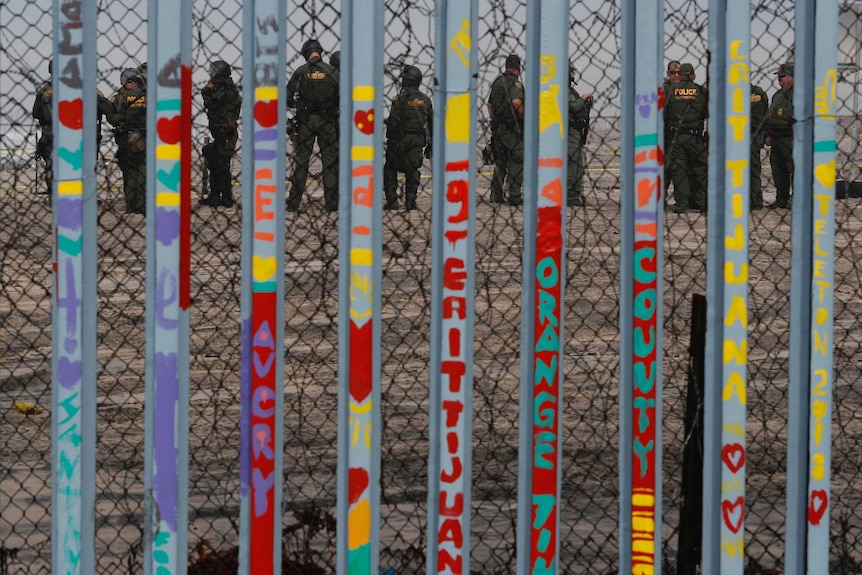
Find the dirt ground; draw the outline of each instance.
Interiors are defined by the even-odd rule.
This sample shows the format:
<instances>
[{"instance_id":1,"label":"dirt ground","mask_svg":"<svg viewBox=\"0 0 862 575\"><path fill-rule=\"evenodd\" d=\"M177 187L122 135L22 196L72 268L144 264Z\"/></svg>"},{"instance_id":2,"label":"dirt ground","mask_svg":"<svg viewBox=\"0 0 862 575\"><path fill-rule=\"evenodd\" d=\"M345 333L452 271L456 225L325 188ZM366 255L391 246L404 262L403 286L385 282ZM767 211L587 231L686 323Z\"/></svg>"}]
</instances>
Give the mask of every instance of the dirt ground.
<instances>
[{"instance_id":1,"label":"dirt ground","mask_svg":"<svg viewBox=\"0 0 862 575\"><path fill-rule=\"evenodd\" d=\"M568 211L565 322L565 418L561 553L564 572L604 574L617 571L618 457L619 139L613 126L598 124L587 145L586 207ZM42 573L50 561L51 210L46 195L35 195L33 166L2 172L0 204L0 330L0 551L8 557L9 573ZM335 510L338 317L338 215L325 213L319 182L313 183L299 213L285 215L285 431L284 512L286 557L334 571L334 537L320 521ZM124 212L118 172L107 156L99 167L98 373L97 549L98 573L140 573L143 482L145 219ZM235 545L238 532L238 457L241 209L199 207L193 210L190 410L189 529L190 558L202 558ZM485 574L514 573L517 484L522 210L488 203L489 166L479 166L477 212L475 354L474 376L472 572ZM422 571L425 531L430 290L431 183L427 164L417 211L384 213L382 371L383 417L381 566L400 574ZM783 550L789 326L793 318L790 305L791 212L763 210L750 215L750 300L746 554L754 564L769 568L781 565ZM862 558L859 456L862 451L862 326L862 267L854 251L862 246L862 198L847 198L836 203L835 378L833 433L833 562ZM664 288L664 495L663 548L670 573L675 563L682 487L681 473L692 294L706 294L706 216L666 212ZM13 401L37 404L44 412L28 416L12 409ZM774 197L769 169L763 169L766 202ZM841 141L842 162L852 151Z\"/></svg>"}]
</instances>

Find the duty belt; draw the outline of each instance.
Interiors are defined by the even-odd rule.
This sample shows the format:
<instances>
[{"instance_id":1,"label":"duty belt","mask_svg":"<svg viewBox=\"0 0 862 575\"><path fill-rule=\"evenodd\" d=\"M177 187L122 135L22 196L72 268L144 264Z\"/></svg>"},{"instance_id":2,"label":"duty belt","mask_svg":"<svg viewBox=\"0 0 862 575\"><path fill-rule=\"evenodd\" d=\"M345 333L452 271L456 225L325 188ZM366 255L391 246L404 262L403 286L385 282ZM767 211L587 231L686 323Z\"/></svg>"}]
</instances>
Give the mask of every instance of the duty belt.
<instances>
[{"instance_id":1,"label":"duty belt","mask_svg":"<svg viewBox=\"0 0 862 575\"><path fill-rule=\"evenodd\" d=\"M585 120L574 120L569 122L569 128L571 129L582 130L588 126L588 122Z\"/></svg>"},{"instance_id":2,"label":"duty belt","mask_svg":"<svg viewBox=\"0 0 862 575\"><path fill-rule=\"evenodd\" d=\"M688 135L703 136L703 130L696 128L678 128L672 127L670 131L678 135Z\"/></svg>"}]
</instances>

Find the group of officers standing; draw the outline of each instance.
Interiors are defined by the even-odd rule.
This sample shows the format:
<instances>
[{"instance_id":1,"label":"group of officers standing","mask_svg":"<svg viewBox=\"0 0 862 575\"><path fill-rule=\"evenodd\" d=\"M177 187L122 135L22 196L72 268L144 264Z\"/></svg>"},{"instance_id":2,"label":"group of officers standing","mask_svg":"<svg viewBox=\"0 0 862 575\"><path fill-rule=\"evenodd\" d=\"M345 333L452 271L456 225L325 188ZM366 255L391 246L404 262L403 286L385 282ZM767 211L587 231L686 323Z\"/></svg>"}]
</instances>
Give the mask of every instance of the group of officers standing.
<instances>
[{"instance_id":1,"label":"group of officers standing","mask_svg":"<svg viewBox=\"0 0 862 575\"><path fill-rule=\"evenodd\" d=\"M294 71L287 85L287 107L297 110L290 124L296 163L286 203L288 212L298 211L306 186L309 164L315 141L320 150L326 211L338 210L339 104L340 50L333 53L328 64L322 60L323 48L316 39L305 41L300 52L306 61ZM706 212L708 90L697 82L693 64L671 60L666 68L664 118L666 159L665 200L670 183L674 188L674 213ZM793 62L787 62L775 73L780 87L770 101L764 89L752 84L750 100L750 210L790 208L793 167ZM430 97L421 90L422 72L410 64L402 68L400 93L393 98L386 122L386 149L383 179L385 210L399 209L397 173L405 173L405 209L415 210L423 158L431 158L433 142L433 105ZM521 59L514 53L506 58L504 71L492 82L487 103L492 139L483 156L494 165L489 201L522 206L524 146L524 87L520 79ZM145 214L146 207L146 97L147 63L121 71L119 90L109 99L98 92L98 121L104 117L112 126L117 147L116 158L122 172L126 212ZM238 138L241 96L228 63L217 59L209 65L210 80L200 91L213 140L201 149L209 172L209 192L201 205L233 207L231 165ZM576 68L569 65L567 205L583 206L584 145L589 128L593 94L579 94L575 87ZM36 152L46 163L48 192L52 184L52 86L50 78L38 89L31 114L39 122L42 132ZM777 192L775 202L764 206L761 184L761 148L770 146L770 163Z\"/></svg>"},{"instance_id":2,"label":"group of officers standing","mask_svg":"<svg viewBox=\"0 0 862 575\"><path fill-rule=\"evenodd\" d=\"M322 60L323 48L316 39L308 39L300 51L306 62L294 71L287 84L287 107L296 111L289 123L290 138L294 143L295 163L286 204L287 212L298 212L306 186L314 143L318 145L322 162L322 178L326 211L338 211L339 108L340 51L333 52L328 63ZM421 90L422 74L417 66L407 65L402 68L399 93L393 98L386 122L386 150L383 172L384 210L399 209L398 172L404 173L404 208L415 211L423 157L431 160L433 145L433 106L431 98ZM112 126L117 149L116 159L122 172L126 212L146 214L146 64L121 71L119 90L109 99L98 93L98 119L100 127L103 116ZM517 55L510 55L505 62L505 69L492 83L487 104L492 134L490 150L494 167L490 198L493 203L504 203L504 186L508 189L508 205L522 205L524 87L520 80L521 62ZM209 65L210 81L200 90L212 140L201 149L209 174L208 195L199 203L213 207L233 207L231 164L238 139L238 122L241 110L241 93L231 76L231 67L226 61L216 60ZM570 206L582 205L583 151L593 99L591 94L580 95L574 88L575 68L570 66L567 200ZM48 193L52 186L52 83L50 77L37 91L32 114L42 127L37 153L45 162Z\"/></svg>"},{"instance_id":3,"label":"group of officers standing","mask_svg":"<svg viewBox=\"0 0 862 575\"><path fill-rule=\"evenodd\" d=\"M125 68L120 75L120 87L110 100L97 90L98 120L97 137L101 140L101 122L103 117L111 124L117 148L115 157L122 173L125 212L146 214L146 173L147 103L146 99L147 67L145 62L136 68ZM205 205L230 207L234 205L231 189L231 162L238 138L238 126L241 98L239 90L232 80L230 67L225 61L217 60L210 64L210 81L200 90L213 141L203 146L202 153L206 161L209 173L209 195L200 202ZM37 146L37 155L45 161L47 193L51 192L53 179L52 82L50 78L37 90L31 114L40 124L41 136ZM49 61L49 74L53 73L53 63Z\"/></svg>"},{"instance_id":4,"label":"group of officers standing","mask_svg":"<svg viewBox=\"0 0 862 575\"><path fill-rule=\"evenodd\" d=\"M708 116L708 93L705 87L695 82L696 77L693 65L673 60L668 63L665 84L666 104L664 109L665 145L667 164L665 187L665 198L669 185L673 183L675 203L673 209L676 214L694 211L705 213L707 209L707 137L705 122ZM765 91L759 86L751 85L750 98L750 191L749 200L750 210L790 208L793 167L793 85L794 63L788 62L780 65L776 75L780 87L770 101ZM770 146L770 163L776 190L776 197L773 203L764 206L761 179L762 168L761 151L764 146Z\"/></svg>"}]
</instances>

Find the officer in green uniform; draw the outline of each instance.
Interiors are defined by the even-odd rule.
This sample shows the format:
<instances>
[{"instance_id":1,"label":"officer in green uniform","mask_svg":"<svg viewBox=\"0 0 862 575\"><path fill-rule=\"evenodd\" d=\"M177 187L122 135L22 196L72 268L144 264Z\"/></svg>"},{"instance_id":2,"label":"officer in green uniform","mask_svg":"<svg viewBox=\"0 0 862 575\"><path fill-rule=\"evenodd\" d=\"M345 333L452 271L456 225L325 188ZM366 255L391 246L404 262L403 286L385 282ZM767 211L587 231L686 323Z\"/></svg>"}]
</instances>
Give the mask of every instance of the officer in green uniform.
<instances>
[{"instance_id":1,"label":"officer in green uniform","mask_svg":"<svg viewBox=\"0 0 862 575\"><path fill-rule=\"evenodd\" d=\"M128 167L128 134L117 126L113 129L114 139L117 146L116 159L123 175L124 189L127 177ZM119 102L125 98L126 91L138 87L137 71L133 68L126 68L121 72L120 81L120 87L115 95L114 94L110 100L115 113L118 108ZM116 120L115 114L109 114L108 117L109 122Z\"/></svg>"},{"instance_id":2,"label":"officer in green uniform","mask_svg":"<svg viewBox=\"0 0 862 575\"><path fill-rule=\"evenodd\" d=\"M516 206L522 205L523 199L521 188L523 179L524 145L523 135L524 87L519 78L521 63L519 56L513 54L507 57L504 72L493 81L487 105L491 121L492 143L495 160L491 186L491 203L504 203L504 183L508 185L509 194L508 201L509 205Z\"/></svg>"},{"instance_id":3,"label":"officer in green uniform","mask_svg":"<svg viewBox=\"0 0 862 575\"><path fill-rule=\"evenodd\" d=\"M290 193L286 203L287 211L294 212L298 210L307 182L309 161L312 154L313 144L317 140L322 160L325 209L332 212L338 210L338 121L339 99L339 70L321 59L322 48L318 40L310 39L303 44L301 52L306 62L293 73L287 85L287 106L296 109L296 166L291 181Z\"/></svg>"},{"instance_id":4,"label":"officer in green uniform","mask_svg":"<svg viewBox=\"0 0 862 575\"><path fill-rule=\"evenodd\" d=\"M768 96L764 90L758 86L751 84L750 101L750 193L750 210L761 210L763 206L763 201L761 180L762 164L761 155L764 139L763 125L769 108L769 101Z\"/></svg>"},{"instance_id":5,"label":"officer in green uniform","mask_svg":"<svg viewBox=\"0 0 862 575\"><path fill-rule=\"evenodd\" d=\"M46 162L46 183L47 189L43 192L35 192L51 194L53 181L53 129L52 124L53 118L52 99L53 101L52 81L49 77L41 86L36 95L32 110L32 117L39 122L41 129L41 136L36 149L37 155ZM101 121L102 117L113 113L114 109L112 103L97 89L97 127L96 131L97 145L101 140ZM49 63L49 74L52 74L53 64L52 59Z\"/></svg>"},{"instance_id":6,"label":"officer in green uniform","mask_svg":"<svg viewBox=\"0 0 862 575\"><path fill-rule=\"evenodd\" d=\"M423 148L425 157L431 158L432 142L433 108L431 99L419 90L422 79L421 71L416 66L406 66L402 73L401 80L402 90L392 101L389 116L386 121L387 147L383 175L385 201L384 210L398 209L397 184L397 175L399 171L405 173L405 203L407 211L417 209L416 200L418 187L420 182L420 168L423 162Z\"/></svg>"},{"instance_id":7,"label":"officer in green uniform","mask_svg":"<svg viewBox=\"0 0 862 575\"><path fill-rule=\"evenodd\" d=\"M582 196L584 168L583 157L583 148L589 129L589 115L594 99L591 93L580 95L575 88L575 79L576 69L572 63L569 67L569 77L570 83L568 99L568 112L569 116L568 139L567 190L567 206L584 206Z\"/></svg>"},{"instance_id":8,"label":"officer in green uniform","mask_svg":"<svg viewBox=\"0 0 862 575\"><path fill-rule=\"evenodd\" d=\"M238 138L237 122L241 111L241 97L240 92L231 77L231 69L229 64L221 59L210 63L210 80L201 90L204 106L207 113L209 126L213 141L204 146L202 153L206 161L209 174L209 195L199 203L204 205L230 207L234 205L231 188L231 162Z\"/></svg>"},{"instance_id":9,"label":"officer in green uniform","mask_svg":"<svg viewBox=\"0 0 862 575\"><path fill-rule=\"evenodd\" d=\"M119 131L124 134L128 153L124 175L125 210L130 213L145 214L146 210L146 63L138 67L136 71L136 85L127 85L125 92L118 102L115 113L109 118L111 124L118 127Z\"/></svg>"},{"instance_id":10,"label":"officer in green uniform","mask_svg":"<svg viewBox=\"0 0 862 575\"><path fill-rule=\"evenodd\" d=\"M795 121L793 115L793 81L794 65L791 61L779 66L777 74L779 84L781 88L774 94L768 111L765 126L767 136L766 145L771 146L770 157L770 162L776 189L776 199L774 203L767 205L767 209L790 208L792 178L794 170L793 157L793 125Z\"/></svg>"},{"instance_id":11,"label":"officer in green uniform","mask_svg":"<svg viewBox=\"0 0 862 575\"><path fill-rule=\"evenodd\" d=\"M37 194L50 194L52 190L53 176L53 131L52 120L53 116L52 105L52 80L50 76L39 88L35 97L32 109L32 117L40 123L41 135L36 148L37 156L45 161L46 187L44 191L36 190ZM48 70L50 75L52 74L53 62L49 61Z\"/></svg>"},{"instance_id":12,"label":"officer in green uniform","mask_svg":"<svg viewBox=\"0 0 862 575\"><path fill-rule=\"evenodd\" d=\"M665 110L665 118L666 128L673 138L673 143L668 151L670 172L674 183L675 213L684 213L688 208L706 212L707 158L707 149L704 137L704 123L708 115L708 94L704 87L694 82L695 76L693 65L689 63L683 63L680 68L680 81L671 85Z\"/></svg>"}]
</instances>

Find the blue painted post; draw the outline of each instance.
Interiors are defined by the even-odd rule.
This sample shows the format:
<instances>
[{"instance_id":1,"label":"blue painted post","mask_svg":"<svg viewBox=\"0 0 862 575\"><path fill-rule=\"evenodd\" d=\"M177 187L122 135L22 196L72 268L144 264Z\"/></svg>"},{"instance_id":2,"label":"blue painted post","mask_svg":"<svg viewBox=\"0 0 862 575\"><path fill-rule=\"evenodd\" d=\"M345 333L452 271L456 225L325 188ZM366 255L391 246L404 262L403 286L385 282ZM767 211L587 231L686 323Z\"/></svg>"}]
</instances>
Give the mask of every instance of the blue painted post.
<instances>
[{"instance_id":1,"label":"blue painted post","mask_svg":"<svg viewBox=\"0 0 862 575\"><path fill-rule=\"evenodd\" d=\"M476 112L477 29L478 17L477 1L437 0L436 5L435 43L436 47L433 174L433 197L431 349L430 402L427 572L469 573L470 541L472 445L473 337L475 298Z\"/></svg>"},{"instance_id":2,"label":"blue painted post","mask_svg":"<svg viewBox=\"0 0 862 575\"><path fill-rule=\"evenodd\" d=\"M797 3L794 90L794 162L795 166L793 203L791 308L794 312L791 330L788 459L788 505L785 562L789 574L825 575L829 572L831 447L832 395L832 351L834 276L835 189L837 50L834 40L838 35L838 5L836 1L817 2L805 0Z\"/></svg>"},{"instance_id":3,"label":"blue painted post","mask_svg":"<svg viewBox=\"0 0 862 575\"><path fill-rule=\"evenodd\" d=\"M239 574L281 574L284 383L284 256L286 116L285 81L286 47L286 3L275 0L255 0L243 4L244 35L243 40L243 162L242 205L250 208L243 211L241 307L242 325L240 449L240 541Z\"/></svg>"},{"instance_id":4,"label":"blue painted post","mask_svg":"<svg viewBox=\"0 0 862 575\"><path fill-rule=\"evenodd\" d=\"M376 575L379 563L380 483L380 371L382 251L382 201L379 195L382 179L382 136L384 103L382 98L383 72L384 3L380 0L358 0L342 6L341 127L339 238L339 384L337 548L337 574Z\"/></svg>"},{"instance_id":5,"label":"blue painted post","mask_svg":"<svg viewBox=\"0 0 862 575\"><path fill-rule=\"evenodd\" d=\"M189 298L190 185L191 177L191 3L171 0L155 0L149 4L149 19L147 95L147 332L145 384L146 388L144 573L150 575L184 574L187 570L188 504Z\"/></svg>"},{"instance_id":6,"label":"blue painted post","mask_svg":"<svg viewBox=\"0 0 862 575\"><path fill-rule=\"evenodd\" d=\"M96 291L97 287L96 206L97 105L96 96L96 2L54 0L54 44L52 86L53 148L53 227L55 240L53 285L56 298L52 306L52 475L53 479L51 540L52 574L85 574L94 572L96 359Z\"/></svg>"},{"instance_id":7,"label":"blue painted post","mask_svg":"<svg viewBox=\"0 0 862 575\"><path fill-rule=\"evenodd\" d=\"M807 513L808 531L808 572L812 575L827 575L829 571L829 554L822 551L830 548L830 503L832 399L833 377L833 346L835 232L836 124L837 48L834 40L838 35L838 1L816 2L814 71L813 78L813 128L812 157L813 169L810 231L812 238L811 293L811 312L808 321L810 328L810 365L808 373L809 412Z\"/></svg>"},{"instance_id":8,"label":"blue painted post","mask_svg":"<svg viewBox=\"0 0 862 575\"><path fill-rule=\"evenodd\" d=\"M632 1L623 5L623 96L621 185L622 189L622 240L620 324L621 333L620 450L620 571L661 573L661 449L662 313L662 236L660 229L663 224L662 175L662 125L660 97L663 26L663 4L654 2Z\"/></svg>"},{"instance_id":9,"label":"blue painted post","mask_svg":"<svg viewBox=\"0 0 862 575\"><path fill-rule=\"evenodd\" d=\"M795 313L790 325L788 412L787 499L785 566L788 575L801 575L805 573L808 457L807 448L809 408L807 393L810 358L809 339L811 335L808 321L811 311L811 229L803 223L810 217L812 202L808 192L812 186L813 177L812 162L813 123L810 119L813 112L812 97L805 92L813 90L814 18L816 10L814 0L800 0L796 6L796 36L794 90L794 117L798 120L794 126L794 171L792 209L791 241L792 245L790 309Z\"/></svg>"},{"instance_id":10,"label":"blue painted post","mask_svg":"<svg viewBox=\"0 0 862 575\"><path fill-rule=\"evenodd\" d=\"M568 133L568 92L569 76L568 43L569 2L562 0L530 0L527 4L527 33L525 103L524 247L522 285L520 427L519 440L518 545L517 573L559 573L561 466L563 351L564 345L563 306L565 291L566 168Z\"/></svg>"},{"instance_id":11,"label":"blue painted post","mask_svg":"<svg viewBox=\"0 0 862 575\"><path fill-rule=\"evenodd\" d=\"M633 314L634 290L633 268L634 256L634 236L635 176L634 167L635 109L636 0L621 0L621 87L621 152L620 175L621 197L620 294L619 337L620 344L619 439L618 461L619 473L619 571L621 575L629 570L632 560L632 499L631 495L632 475L632 448L633 422L631 417L633 400L633 338L634 318Z\"/></svg>"},{"instance_id":12,"label":"blue painted post","mask_svg":"<svg viewBox=\"0 0 862 575\"><path fill-rule=\"evenodd\" d=\"M704 505L702 570L704 574L723 573L744 573L745 458L746 452L745 432L748 331L748 277L750 117L750 2L741 0L713 0L710 4L710 107L709 130L710 135L707 244L707 300L709 304L707 322L703 496Z\"/></svg>"}]
</instances>

